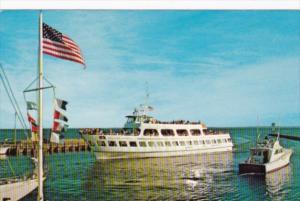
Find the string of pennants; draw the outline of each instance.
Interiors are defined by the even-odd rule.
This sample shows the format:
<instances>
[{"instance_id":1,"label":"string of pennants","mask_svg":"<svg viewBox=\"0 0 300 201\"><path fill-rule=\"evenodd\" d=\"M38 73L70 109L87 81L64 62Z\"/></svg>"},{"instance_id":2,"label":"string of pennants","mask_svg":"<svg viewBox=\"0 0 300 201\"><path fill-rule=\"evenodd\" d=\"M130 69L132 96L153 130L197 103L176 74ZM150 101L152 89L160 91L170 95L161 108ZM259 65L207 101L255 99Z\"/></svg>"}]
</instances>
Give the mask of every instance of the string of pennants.
<instances>
[{"instance_id":1,"label":"string of pennants","mask_svg":"<svg viewBox=\"0 0 300 201\"><path fill-rule=\"evenodd\" d=\"M55 98L54 101L54 106L53 123L52 127L51 132L50 142L55 143L60 143L60 140L64 139L64 134L67 130L68 126L68 119L66 116L66 112L67 110L66 105L69 103L66 101L61 99ZM30 101L26 101L27 105L27 115L29 123L31 128L32 136L32 141L36 141L38 140L38 136L37 136L39 129L39 127L36 120L35 120L31 114L33 110L37 111L37 104L34 102Z\"/></svg>"},{"instance_id":2,"label":"string of pennants","mask_svg":"<svg viewBox=\"0 0 300 201\"><path fill-rule=\"evenodd\" d=\"M54 111L53 120L54 118L52 129L50 141L54 143L59 143L61 139L64 139L64 135L63 134L67 131L68 125L68 119L65 114L67 109L66 110L66 106L68 103L67 101L56 98L55 101Z\"/></svg>"}]
</instances>

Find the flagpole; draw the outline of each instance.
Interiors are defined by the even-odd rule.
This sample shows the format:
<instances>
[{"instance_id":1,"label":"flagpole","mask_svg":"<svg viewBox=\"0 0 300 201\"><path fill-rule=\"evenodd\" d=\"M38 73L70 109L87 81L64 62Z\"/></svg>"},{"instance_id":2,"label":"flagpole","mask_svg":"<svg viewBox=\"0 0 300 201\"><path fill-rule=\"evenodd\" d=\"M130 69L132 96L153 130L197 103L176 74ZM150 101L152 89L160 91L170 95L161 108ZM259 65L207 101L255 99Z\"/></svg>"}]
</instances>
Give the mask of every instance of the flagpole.
<instances>
[{"instance_id":1,"label":"flagpole","mask_svg":"<svg viewBox=\"0 0 300 201\"><path fill-rule=\"evenodd\" d=\"M43 36L43 20L42 11L40 11L39 20L39 71L39 80L38 101L38 116L39 136L38 157L38 201L42 201L44 200L43 193L43 123L43 95L42 91L43 85L43 48L42 44Z\"/></svg>"}]
</instances>

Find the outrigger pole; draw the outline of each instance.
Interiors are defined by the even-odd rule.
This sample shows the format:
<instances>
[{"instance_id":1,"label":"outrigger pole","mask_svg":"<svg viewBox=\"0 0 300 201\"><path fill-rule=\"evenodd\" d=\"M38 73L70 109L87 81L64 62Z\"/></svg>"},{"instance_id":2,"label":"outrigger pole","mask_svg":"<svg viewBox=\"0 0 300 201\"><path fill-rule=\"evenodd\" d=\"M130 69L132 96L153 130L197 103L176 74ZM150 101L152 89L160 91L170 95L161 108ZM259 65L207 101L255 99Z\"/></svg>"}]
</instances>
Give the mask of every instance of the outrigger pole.
<instances>
[{"instance_id":1,"label":"outrigger pole","mask_svg":"<svg viewBox=\"0 0 300 201\"><path fill-rule=\"evenodd\" d=\"M40 11L39 20L39 52L38 69L39 77L38 75L39 80L38 101L38 124L39 128L38 155L38 201L42 201L44 200L43 191L43 88L43 48L42 44L43 40L43 20L42 11Z\"/></svg>"}]
</instances>

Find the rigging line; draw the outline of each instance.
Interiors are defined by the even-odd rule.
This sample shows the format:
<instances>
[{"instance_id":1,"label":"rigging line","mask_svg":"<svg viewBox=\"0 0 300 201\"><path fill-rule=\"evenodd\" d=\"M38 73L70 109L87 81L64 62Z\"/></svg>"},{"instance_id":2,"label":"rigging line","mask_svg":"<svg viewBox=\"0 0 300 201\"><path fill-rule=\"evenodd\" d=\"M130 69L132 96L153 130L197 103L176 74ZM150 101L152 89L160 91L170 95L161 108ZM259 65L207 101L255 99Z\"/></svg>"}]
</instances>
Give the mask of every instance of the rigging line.
<instances>
[{"instance_id":1,"label":"rigging line","mask_svg":"<svg viewBox=\"0 0 300 201\"><path fill-rule=\"evenodd\" d=\"M11 171L14 177L16 177L15 171L14 170L10 162L9 157L8 160L8 164Z\"/></svg>"},{"instance_id":2,"label":"rigging line","mask_svg":"<svg viewBox=\"0 0 300 201\"><path fill-rule=\"evenodd\" d=\"M29 89L27 88L30 88L32 84L38 80L38 77L37 77L24 89L23 94L24 92L25 91Z\"/></svg>"},{"instance_id":3,"label":"rigging line","mask_svg":"<svg viewBox=\"0 0 300 201\"><path fill-rule=\"evenodd\" d=\"M45 81L50 85L50 86L55 88L55 86L44 76L43 76Z\"/></svg>"},{"instance_id":4,"label":"rigging line","mask_svg":"<svg viewBox=\"0 0 300 201\"><path fill-rule=\"evenodd\" d=\"M25 123L25 121L19 106L12 89L10 83L6 74L2 65L0 65L1 67L2 73L7 84L6 84L9 88L10 92L10 94L12 97L15 105L17 109L15 112L17 112L18 118L20 122L21 123L24 130L25 135L27 136L26 131L25 133L25 129L27 129L27 127ZM3 84L5 85L5 83Z\"/></svg>"},{"instance_id":5,"label":"rigging line","mask_svg":"<svg viewBox=\"0 0 300 201\"><path fill-rule=\"evenodd\" d=\"M16 100L15 96L12 89L8 78L6 74L2 65L1 66L2 71L5 81L6 81L6 85L9 87L10 93L13 98L14 103L17 107L18 110L16 112L20 113L17 115L20 115L23 122L22 123L24 124L23 127L24 128L25 122L24 117L23 119L22 113L19 106L17 101Z\"/></svg>"},{"instance_id":6,"label":"rigging line","mask_svg":"<svg viewBox=\"0 0 300 201\"><path fill-rule=\"evenodd\" d=\"M11 94L10 94L8 89L6 85L2 75L0 73L0 77L2 81L4 88L6 92L13 107L16 113L17 112L18 114L18 111L12 99ZM18 119L22 125L22 126L25 130L26 127L24 127L22 120L21 120L19 115L17 115ZM27 133L25 132L24 132L26 136L27 138Z\"/></svg>"}]
</instances>

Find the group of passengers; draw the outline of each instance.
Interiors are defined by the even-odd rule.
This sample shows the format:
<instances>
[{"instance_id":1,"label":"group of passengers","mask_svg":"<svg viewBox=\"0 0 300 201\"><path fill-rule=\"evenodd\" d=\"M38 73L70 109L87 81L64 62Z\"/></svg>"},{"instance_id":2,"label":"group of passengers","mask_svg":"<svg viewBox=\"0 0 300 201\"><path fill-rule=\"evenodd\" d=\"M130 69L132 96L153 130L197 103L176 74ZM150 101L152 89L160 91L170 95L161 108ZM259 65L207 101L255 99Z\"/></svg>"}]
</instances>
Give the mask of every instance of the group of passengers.
<instances>
[{"instance_id":1,"label":"group of passengers","mask_svg":"<svg viewBox=\"0 0 300 201\"><path fill-rule=\"evenodd\" d=\"M185 120L175 120L168 122L160 121L155 119L152 119L145 121L145 123L160 124L192 124L196 125L197 124L201 124L201 121L196 122L192 122Z\"/></svg>"},{"instance_id":2,"label":"group of passengers","mask_svg":"<svg viewBox=\"0 0 300 201\"><path fill-rule=\"evenodd\" d=\"M138 135L139 133L139 129L134 129L132 133L132 130L124 129L109 129L91 128L83 128L85 129L80 129L79 132L81 134L98 135L102 135L100 134L107 135L131 135L133 133L134 135Z\"/></svg>"}]
</instances>

